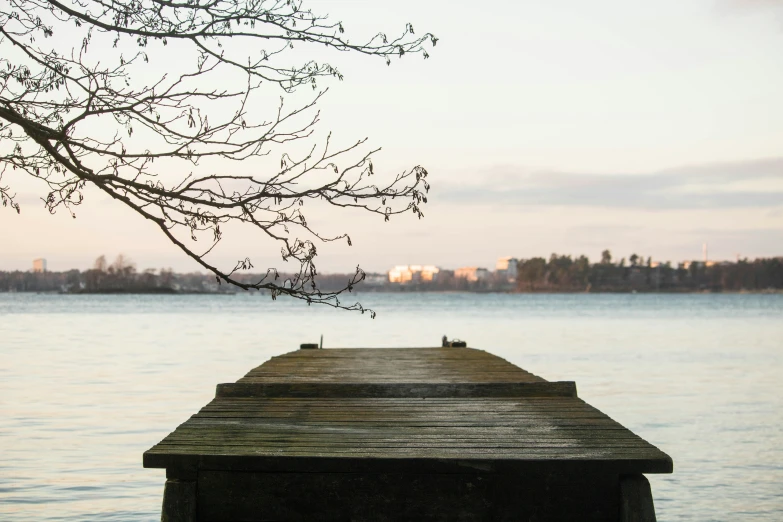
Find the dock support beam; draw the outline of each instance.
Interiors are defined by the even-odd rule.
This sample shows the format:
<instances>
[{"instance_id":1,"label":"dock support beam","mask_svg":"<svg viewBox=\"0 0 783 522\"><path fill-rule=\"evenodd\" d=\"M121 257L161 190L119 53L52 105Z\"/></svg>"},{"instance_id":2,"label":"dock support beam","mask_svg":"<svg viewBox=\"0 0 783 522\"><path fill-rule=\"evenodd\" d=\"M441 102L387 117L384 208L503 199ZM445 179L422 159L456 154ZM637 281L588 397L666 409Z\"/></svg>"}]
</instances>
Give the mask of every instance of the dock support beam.
<instances>
[{"instance_id":1,"label":"dock support beam","mask_svg":"<svg viewBox=\"0 0 783 522\"><path fill-rule=\"evenodd\" d=\"M196 481L173 479L169 478L166 482L164 490L161 522L196 522Z\"/></svg>"},{"instance_id":2,"label":"dock support beam","mask_svg":"<svg viewBox=\"0 0 783 522\"><path fill-rule=\"evenodd\" d=\"M646 477L641 474L633 474L620 476L620 522L656 522L654 506L650 485Z\"/></svg>"}]
</instances>

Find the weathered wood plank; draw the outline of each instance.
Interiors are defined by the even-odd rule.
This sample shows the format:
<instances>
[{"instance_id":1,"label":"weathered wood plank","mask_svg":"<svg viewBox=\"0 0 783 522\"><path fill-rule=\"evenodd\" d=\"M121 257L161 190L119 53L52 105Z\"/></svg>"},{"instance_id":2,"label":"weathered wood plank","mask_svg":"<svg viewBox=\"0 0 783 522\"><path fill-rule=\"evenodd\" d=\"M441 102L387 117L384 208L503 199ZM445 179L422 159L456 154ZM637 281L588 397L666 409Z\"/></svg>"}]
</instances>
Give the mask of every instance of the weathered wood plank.
<instances>
[{"instance_id":1,"label":"weathered wood plank","mask_svg":"<svg viewBox=\"0 0 783 522\"><path fill-rule=\"evenodd\" d=\"M275 357L250 372L238 382L275 383L305 382L340 383L413 382L425 383L514 382L544 382L544 380L496 356L480 350L464 348L389 348L385 349L349 349L301 350Z\"/></svg>"},{"instance_id":2,"label":"weathered wood plank","mask_svg":"<svg viewBox=\"0 0 783 522\"><path fill-rule=\"evenodd\" d=\"M201 470L251 471L304 473L319 472L357 472L462 473L468 470L515 474L544 473L555 470L572 475L603 473L623 474L631 472L658 473L672 473L671 461L663 461L659 458L635 458L592 460L588 459L568 460L549 458L524 459L490 458L483 456L449 458L441 459L428 457L366 458L362 455L349 456L343 455L324 456L316 458L273 455L262 455L244 454L240 455L157 451L150 450L144 453L144 466L148 468L161 468L194 466Z\"/></svg>"},{"instance_id":3,"label":"weathered wood plank","mask_svg":"<svg viewBox=\"0 0 783 522\"><path fill-rule=\"evenodd\" d=\"M441 458L445 459L468 458L523 460L585 460L590 461L643 460L656 458L658 454L653 451L642 451L618 448L575 448L571 447L541 448L481 448L475 447L423 448L387 447L377 450L371 447L361 448L341 448L333 446L298 448L300 447L270 448L259 446L207 445L200 443L189 444L160 445L155 451L170 454L208 454L214 456L226 455L271 456L283 456L316 458L328 456L340 457L389 459L396 458Z\"/></svg>"},{"instance_id":4,"label":"weathered wood plank","mask_svg":"<svg viewBox=\"0 0 783 522\"><path fill-rule=\"evenodd\" d=\"M540 465L562 468L579 464L614 473L671 472L672 459L601 412L577 398L574 382L548 382L489 353L469 348L432 348L424 349L348 349L302 350L276 357L254 369L236 383L218 385L216 398L144 455L145 467L181 466L202 469L272 470L276 466L298 466L299 471L369 470L436 470L451 473L465 465L486 469L528 470Z\"/></svg>"},{"instance_id":5,"label":"weathered wood plank","mask_svg":"<svg viewBox=\"0 0 783 522\"><path fill-rule=\"evenodd\" d=\"M381 384L373 383L257 383L240 382L217 384L216 397L224 398L231 397L266 397L271 398L280 397L303 398L358 398L363 397L384 398L388 397L401 398L433 398L512 397L576 397L576 387L574 382L523 382L501 383L414 383L402 382Z\"/></svg>"}]
</instances>

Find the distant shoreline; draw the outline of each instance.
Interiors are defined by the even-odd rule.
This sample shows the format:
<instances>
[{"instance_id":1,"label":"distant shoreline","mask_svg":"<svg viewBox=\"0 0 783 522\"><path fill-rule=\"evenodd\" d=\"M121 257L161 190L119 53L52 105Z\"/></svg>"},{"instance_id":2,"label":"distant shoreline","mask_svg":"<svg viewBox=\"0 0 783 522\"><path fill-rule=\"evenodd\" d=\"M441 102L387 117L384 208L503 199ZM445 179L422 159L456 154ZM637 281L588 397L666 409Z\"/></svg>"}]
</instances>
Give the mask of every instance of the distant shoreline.
<instances>
[{"instance_id":1,"label":"distant shoreline","mask_svg":"<svg viewBox=\"0 0 783 522\"><path fill-rule=\"evenodd\" d=\"M565 290L515 291L493 290L406 290L392 288L368 289L362 289L356 288L353 295L357 295L361 293L374 294L386 293L391 294L496 294L519 295L604 295L608 294L669 295L695 295L699 294L710 295L744 295L748 294L759 295L783 295L783 289L747 290L670 290L651 291L643 290L638 291L618 290L595 290L587 291ZM231 296L241 294L254 294L263 295L267 293L252 290L243 292L231 291L223 292L163 289L158 288L146 290L132 290L112 289L89 291L40 291L36 290L16 291L0 291L0 294L42 294L65 295L208 295Z\"/></svg>"},{"instance_id":2,"label":"distant shoreline","mask_svg":"<svg viewBox=\"0 0 783 522\"><path fill-rule=\"evenodd\" d=\"M180 290L169 288L150 288L148 289L112 289L90 290L65 291L49 292L35 292L38 293L55 293L63 295L102 295L106 294L113 295L235 295L239 292L233 291L208 291L186 290ZM17 292L20 293L32 293L30 292Z\"/></svg>"},{"instance_id":3,"label":"distant shoreline","mask_svg":"<svg viewBox=\"0 0 783 522\"><path fill-rule=\"evenodd\" d=\"M670 295L687 294L783 294L783 289L745 290L678 290L674 289L658 290L593 290L587 291L581 290L556 290L555 289L528 291L506 290L406 290L386 288L382 289L358 289L359 292L374 293L417 294L497 294L530 295L588 295L611 294L635 294L646 295L665 294Z\"/></svg>"},{"instance_id":4,"label":"distant shoreline","mask_svg":"<svg viewBox=\"0 0 783 522\"><path fill-rule=\"evenodd\" d=\"M538 257L516 261L514 266L492 272L484 268L470 267L454 270L433 268L426 274L421 266L397 267L387 273L367 273L358 282L355 274L319 274L313 286L301 287L293 292L303 296L345 291L417 293L436 292L509 293L556 293L560 294L595 293L773 293L783 291L783 257L757 259L753 261L739 260L735 263L723 262L684 262L675 267L669 264L654 263L634 255L629 258L630 266L625 259L612 263L609 251L604 251L601 262L591 264L586 256L573 257L554 254L548 259ZM169 269L138 271L120 255L116 261L108 267L103 256L96 261L95 268L86 271L72 270L61 272L36 271L32 272L0 272L0 291L114 294L224 294L255 286L305 284L298 274L242 273L233 274L233 284L212 274L196 273L175 273Z\"/></svg>"}]
</instances>

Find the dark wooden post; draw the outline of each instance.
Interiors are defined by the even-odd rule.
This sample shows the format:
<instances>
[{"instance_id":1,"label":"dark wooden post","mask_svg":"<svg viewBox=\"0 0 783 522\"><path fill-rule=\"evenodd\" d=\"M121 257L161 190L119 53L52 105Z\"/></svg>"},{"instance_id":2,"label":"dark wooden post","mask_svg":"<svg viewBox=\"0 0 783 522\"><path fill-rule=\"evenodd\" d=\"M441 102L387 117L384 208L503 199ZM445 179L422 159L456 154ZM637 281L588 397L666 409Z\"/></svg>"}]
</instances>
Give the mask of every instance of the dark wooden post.
<instances>
[{"instance_id":1,"label":"dark wooden post","mask_svg":"<svg viewBox=\"0 0 783 522\"><path fill-rule=\"evenodd\" d=\"M196 522L196 482L194 476L194 480L185 480L174 478L167 479L164 490L161 522Z\"/></svg>"},{"instance_id":2,"label":"dark wooden post","mask_svg":"<svg viewBox=\"0 0 783 522\"><path fill-rule=\"evenodd\" d=\"M656 522L653 499L649 482L645 476L641 474L633 474L620 476L620 494L621 498L620 505L620 522Z\"/></svg>"}]
</instances>

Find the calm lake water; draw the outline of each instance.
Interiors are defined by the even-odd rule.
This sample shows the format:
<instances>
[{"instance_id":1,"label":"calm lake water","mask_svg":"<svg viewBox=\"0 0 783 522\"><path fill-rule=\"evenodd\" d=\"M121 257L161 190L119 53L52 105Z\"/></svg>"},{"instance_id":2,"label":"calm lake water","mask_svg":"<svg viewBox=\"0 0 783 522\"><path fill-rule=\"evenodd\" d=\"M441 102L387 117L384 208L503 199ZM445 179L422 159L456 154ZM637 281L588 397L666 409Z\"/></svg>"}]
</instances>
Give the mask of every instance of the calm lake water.
<instances>
[{"instance_id":1,"label":"calm lake water","mask_svg":"<svg viewBox=\"0 0 783 522\"><path fill-rule=\"evenodd\" d=\"M256 296L81 296L0 294L0 520L71 520L159 521L165 471L142 469L142 454L213 397L215 383L232 382L272 356L296 349L301 342L316 342L323 333L325 347L438 346L442 334L462 339L550 380L575 380L581 397L671 455L675 465L674 475L650 475L659 520L783 520L783 295L580 295L362 294L361 301L377 310L378 318Z\"/></svg>"}]
</instances>

